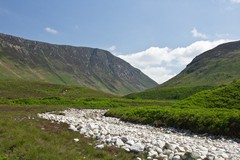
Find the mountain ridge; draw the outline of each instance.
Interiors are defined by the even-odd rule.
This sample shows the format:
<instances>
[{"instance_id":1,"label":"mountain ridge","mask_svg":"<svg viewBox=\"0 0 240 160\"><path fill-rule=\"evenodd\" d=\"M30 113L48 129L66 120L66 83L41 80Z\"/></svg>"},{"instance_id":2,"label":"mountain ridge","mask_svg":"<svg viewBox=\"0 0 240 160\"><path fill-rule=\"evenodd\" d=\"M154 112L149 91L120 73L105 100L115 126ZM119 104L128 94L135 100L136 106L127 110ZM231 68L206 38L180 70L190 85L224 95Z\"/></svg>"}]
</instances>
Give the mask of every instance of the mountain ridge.
<instances>
[{"instance_id":1,"label":"mountain ridge","mask_svg":"<svg viewBox=\"0 0 240 160\"><path fill-rule=\"evenodd\" d=\"M63 45L50 44L45 42L33 41L17 37L4 34L0 34L0 79L16 79L39 80L41 81L59 84L78 85L95 89L110 93L121 95L133 92L140 91L154 87L158 84L152 80L141 72L140 70L133 67L128 63L121 59L104 50L96 48L82 47Z\"/></svg>"},{"instance_id":2,"label":"mountain ridge","mask_svg":"<svg viewBox=\"0 0 240 160\"><path fill-rule=\"evenodd\" d=\"M185 69L176 76L164 83L157 87L172 87L195 86L201 86L206 85L215 86L227 84L240 79L240 41L233 41L235 42L230 42L222 44L197 56L187 65Z\"/></svg>"}]
</instances>

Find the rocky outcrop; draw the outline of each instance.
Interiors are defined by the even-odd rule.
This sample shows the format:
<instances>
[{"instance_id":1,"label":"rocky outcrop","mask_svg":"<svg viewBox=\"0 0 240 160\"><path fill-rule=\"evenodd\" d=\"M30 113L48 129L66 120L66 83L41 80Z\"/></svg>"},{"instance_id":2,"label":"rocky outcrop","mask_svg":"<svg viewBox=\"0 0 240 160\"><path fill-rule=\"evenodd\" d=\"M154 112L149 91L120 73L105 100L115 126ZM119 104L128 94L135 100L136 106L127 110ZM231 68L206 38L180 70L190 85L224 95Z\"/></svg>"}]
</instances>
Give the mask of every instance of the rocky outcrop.
<instances>
[{"instance_id":1,"label":"rocky outcrop","mask_svg":"<svg viewBox=\"0 0 240 160\"><path fill-rule=\"evenodd\" d=\"M53 121L65 123L69 124L69 129L76 131L85 136L97 139L98 144L95 147L99 149L104 148L105 145L111 145L122 148L128 152L132 152L136 153L143 152L147 152L147 159L152 159L156 158L164 160L198 159L199 160L206 159L225 160L230 159L235 160L240 159L240 144L232 140L227 140L223 138L219 139L214 139L211 137L192 135L186 135L183 133L178 133L174 131L162 128L156 128L146 125L139 125L123 122L116 118L109 117L105 117L104 114L107 110L95 110L85 109L81 110L75 109L69 109L58 114L54 112L38 114L39 117Z\"/></svg>"}]
</instances>

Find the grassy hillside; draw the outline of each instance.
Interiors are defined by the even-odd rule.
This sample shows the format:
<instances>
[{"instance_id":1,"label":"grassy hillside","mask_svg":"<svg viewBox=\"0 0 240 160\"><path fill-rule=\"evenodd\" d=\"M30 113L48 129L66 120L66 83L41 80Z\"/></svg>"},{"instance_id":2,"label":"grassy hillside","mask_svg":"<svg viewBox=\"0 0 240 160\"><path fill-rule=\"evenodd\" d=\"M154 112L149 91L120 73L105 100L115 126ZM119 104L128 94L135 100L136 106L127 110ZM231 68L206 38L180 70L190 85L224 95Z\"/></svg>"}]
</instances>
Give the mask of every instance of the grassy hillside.
<instances>
[{"instance_id":1,"label":"grassy hillside","mask_svg":"<svg viewBox=\"0 0 240 160\"><path fill-rule=\"evenodd\" d=\"M123 120L139 123L143 123L158 126L173 127L181 129L185 129L189 130L193 132L214 134L215 135L224 135L229 136L236 137L240 138L240 81L235 83L215 89L211 90L206 90L195 94L170 106L151 106L135 107L113 108L106 114L109 116L115 116L120 118Z\"/></svg>"},{"instance_id":2,"label":"grassy hillside","mask_svg":"<svg viewBox=\"0 0 240 160\"><path fill-rule=\"evenodd\" d=\"M185 87L167 88L156 88L144 91L143 92L133 93L130 94L125 96L125 98L134 99L147 99L164 100L180 100L188 97L196 93L205 90L214 88L211 86L197 86L195 87Z\"/></svg>"},{"instance_id":3,"label":"grassy hillside","mask_svg":"<svg viewBox=\"0 0 240 160\"><path fill-rule=\"evenodd\" d=\"M68 85L76 85L93 89L117 95L122 95L147 89L157 86L157 83L144 74L139 70L133 67L128 63L121 59L113 55L109 52L101 49L84 47L77 47L71 46L50 44L42 42L28 40L21 38L3 34L0 33L0 79L28 80L31 81L40 81L50 83Z\"/></svg>"},{"instance_id":4,"label":"grassy hillside","mask_svg":"<svg viewBox=\"0 0 240 160\"><path fill-rule=\"evenodd\" d=\"M159 86L159 88L165 87L168 88L174 87L193 86L206 86L204 85L213 86L217 86L225 84L228 84L232 82L240 79L240 41L235 41L237 42L232 42L220 45L213 49L203 53L195 58L193 60L182 72L168 81Z\"/></svg>"},{"instance_id":5,"label":"grassy hillside","mask_svg":"<svg viewBox=\"0 0 240 160\"><path fill-rule=\"evenodd\" d=\"M229 85L217 88L217 89L212 90L208 90L200 92L175 104L176 107L180 107L185 108L183 107L190 108L198 107L205 108L221 108L236 109L240 110L240 81L239 81Z\"/></svg>"}]
</instances>

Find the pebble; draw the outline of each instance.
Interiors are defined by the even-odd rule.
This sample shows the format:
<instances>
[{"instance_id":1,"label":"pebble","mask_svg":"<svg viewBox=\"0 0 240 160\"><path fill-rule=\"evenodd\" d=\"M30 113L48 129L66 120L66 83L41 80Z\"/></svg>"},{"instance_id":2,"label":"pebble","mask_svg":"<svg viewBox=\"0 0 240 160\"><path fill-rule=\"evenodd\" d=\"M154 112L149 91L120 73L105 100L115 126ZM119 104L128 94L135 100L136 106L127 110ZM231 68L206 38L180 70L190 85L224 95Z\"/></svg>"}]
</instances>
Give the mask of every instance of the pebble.
<instances>
[{"instance_id":1,"label":"pebble","mask_svg":"<svg viewBox=\"0 0 240 160\"><path fill-rule=\"evenodd\" d=\"M117 118L107 117L103 116L108 110L86 109L67 109L69 110L62 111L60 115L54 112L50 112L38 114L38 117L50 120L52 122L54 121L58 123L66 123L69 125L69 129L78 132L86 137L91 137L96 139L100 143L94 147L98 149L103 149L105 145L113 145L123 149L128 152L132 152L136 153L143 152L147 152L147 159L160 159L165 160L170 159L174 160L191 159L196 159L201 160L205 159L214 160L240 160L240 146L239 141L229 140L223 138L219 139L212 136L211 137L186 134L172 129L164 128L157 128L146 125L139 125L121 121ZM80 139L74 138L75 143Z\"/></svg>"},{"instance_id":2,"label":"pebble","mask_svg":"<svg viewBox=\"0 0 240 160\"><path fill-rule=\"evenodd\" d=\"M102 144L98 144L100 145L96 145L95 148L98 149L103 149L104 147L104 145Z\"/></svg>"},{"instance_id":3,"label":"pebble","mask_svg":"<svg viewBox=\"0 0 240 160\"><path fill-rule=\"evenodd\" d=\"M78 138L74 138L75 143L76 142L79 142L79 139Z\"/></svg>"}]
</instances>

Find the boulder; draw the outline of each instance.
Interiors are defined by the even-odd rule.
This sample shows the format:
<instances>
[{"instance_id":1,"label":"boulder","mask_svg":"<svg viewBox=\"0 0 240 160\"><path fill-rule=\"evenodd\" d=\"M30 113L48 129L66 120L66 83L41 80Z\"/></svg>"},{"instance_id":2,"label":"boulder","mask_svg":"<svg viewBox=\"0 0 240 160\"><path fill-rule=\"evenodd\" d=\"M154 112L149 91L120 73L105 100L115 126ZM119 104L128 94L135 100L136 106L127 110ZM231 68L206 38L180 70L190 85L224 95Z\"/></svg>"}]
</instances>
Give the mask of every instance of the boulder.
<instances>
[{"instance_id":1,"label":"boulder","mask_svg":"<svg viewBox=\"0 0 240 160\"><path fill-rule=\"evenodd\" d=\"M124 144L124 142L120 139L118 138L115 143L116 146L119 147L123 146Z\"/></svg>"},{"instance_id":2,"label":"boulder","mask_svg":"<svg viewBox=\"0 0 240 160\"><path fill-rule=\"evenodd\" d=\"M130 145L130 151L136 153L143 152L144 150L144 146L142 144L138 143L136 143L137 144L133 144L131 147Z\"/></svg>"},{"instance_id":3,"label":"boulder","mask_svg":"<svg viewBox=\"0 0 240 160\"><path fill-rule=\"evenodd\" d=\"M155 150L151 150L148 152L148 156L151 157L157 157L158 156L158 152L154 151Z\"/></svg>"}]
</instances>

